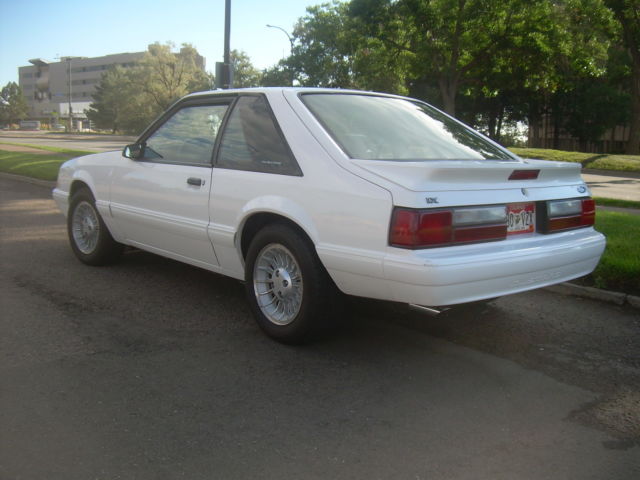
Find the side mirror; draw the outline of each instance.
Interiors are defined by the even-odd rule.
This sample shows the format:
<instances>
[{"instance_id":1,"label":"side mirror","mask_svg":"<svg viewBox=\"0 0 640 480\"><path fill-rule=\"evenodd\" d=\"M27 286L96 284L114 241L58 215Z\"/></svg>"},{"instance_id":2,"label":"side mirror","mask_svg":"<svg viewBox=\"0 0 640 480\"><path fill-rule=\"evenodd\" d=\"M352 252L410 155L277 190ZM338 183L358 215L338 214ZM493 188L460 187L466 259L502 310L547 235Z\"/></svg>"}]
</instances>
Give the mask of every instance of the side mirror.
<instances>
[{"instance_id":1,"label":"side mirror","mask_svg":"<svg viewBox=\"0 0 640 480\"><path fill-rule=\"evenodd\" d=\"M139 143L135 143L126 146L123 150L122 155L127 158L135 160L142 158L144 154L144 145Z\"/></svg>"}]
</instances>

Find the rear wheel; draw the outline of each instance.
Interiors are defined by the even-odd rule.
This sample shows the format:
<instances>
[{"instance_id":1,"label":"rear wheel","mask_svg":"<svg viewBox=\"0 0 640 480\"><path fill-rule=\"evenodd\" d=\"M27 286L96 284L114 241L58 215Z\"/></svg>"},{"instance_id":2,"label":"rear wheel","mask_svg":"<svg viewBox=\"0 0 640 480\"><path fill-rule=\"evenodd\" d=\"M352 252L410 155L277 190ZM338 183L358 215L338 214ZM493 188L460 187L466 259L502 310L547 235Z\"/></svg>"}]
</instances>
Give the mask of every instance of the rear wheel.
<instances>
[{"instance_id":1,"label":"rear wheel","mask_svg":"<svg viewBox=\"0 0 640 480\"><path fill-rule=\"evenodd\" d=\"M67 221L68 235L72 249L77 258L84 263L91 265L103 265L115 262L121 254L124 247L113 239L95 205L95 201L90 191L83 187L75 193L71 199Z\"/></svg>"},{"instance_id":2,"label":"rear wheel","mask_svg":"<svg viewBox=\"0 0 640 480\"><path fill-rule=\"evenodd\" d=\"M319 260L310 242L293 228L285 224L272 224L257 233L249 247L245 265L246 291L249 303L259 326L271 337L281 342L292 344L301 343L314 339L320 333L333 324L339 312L336 307L339 303L340 293Z\"/></svg>"}]
</instances>

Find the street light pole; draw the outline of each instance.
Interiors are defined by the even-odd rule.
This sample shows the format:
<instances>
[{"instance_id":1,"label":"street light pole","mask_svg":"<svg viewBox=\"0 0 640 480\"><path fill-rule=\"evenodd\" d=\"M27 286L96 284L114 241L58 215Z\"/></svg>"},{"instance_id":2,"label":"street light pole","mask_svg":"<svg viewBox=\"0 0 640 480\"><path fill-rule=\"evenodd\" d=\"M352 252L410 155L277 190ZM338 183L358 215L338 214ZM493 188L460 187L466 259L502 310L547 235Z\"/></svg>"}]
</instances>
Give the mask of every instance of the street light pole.
<instances>
[{"instance_id":1,"label":"street light pole","mask_svg":"<svg viewBox=\"0 0 640 480\"><path fill-rule=\"evenodd\" d=\"M294 41L290 35L286 30L281 27L273 25L267 24L266 23L266 27L270 28L274 28L279 30L283 32L287 37L290 43L290 57L293 53L294 43ZM294 78L294 73L293 68L289 67L290 72L290 76L291 86L293 86Z\"/></svg>"},{"instance_id":2,"label":"street light pole","mask_svg":"<svg viewBox=\"0 0 640 480\"><path fill-rule=\"evenodd\" d=\"M83 57L66 56L62 57L58 56L56 58L62 61L67 61L68 86L68 129L70 133L73 129L73 125L72 114L73 116L72 107L72 78L71 65L72 59L77 58L81 58Z\"/></svg>"},{"instance_id":3,"label":"street light pole","mask_svg":"<svg viewBox=\"0 0 640 480\"><path fill-rule=\"evenodd\" d=\"M223 62L216 62L215 79L215 88L229 89L232 88L233 79L232 78L232 68L230 54L230 34L231 0L225 0L225 22L224 41Z\"/></svg>"},{"instance_id":4,"label":"street light pole","mask_svg":"<svg viewBox=\"0 0 640 480\"><path fill-rule=\"evenodd\" d=\"M71 67L71 62L72 58L67 56L68 68L68 116L69 132L72 132L73 128L72 113L72 90Z\"/></svg>"},{"instance_id":5,"label":"street light pole","mask_svg":"<svg viewBox=\"0 0 640 480\"><path fill-rule=\"evenodd\" d=\"M284 33L287 37L290 43L290 54L292 54L293 53L294 41L287 31L281 27L273 25L267 24L266 27L270 28L274 28L278 29Z\"/></svg>"},{"instance_id":6,"label":"street light pole","mask_svg":"<svg viewBox=\"0 0 640 480\"><path fill-rule=\"evenodd\" d=\"M232 86L231 61L230 56L230 36L231 14L231 0L225 0L225 22L224 45L224 53L223 64L224 62L223 72L224 78L222 82L222 88L230 89Z\"/></svg>"}]
</instances>

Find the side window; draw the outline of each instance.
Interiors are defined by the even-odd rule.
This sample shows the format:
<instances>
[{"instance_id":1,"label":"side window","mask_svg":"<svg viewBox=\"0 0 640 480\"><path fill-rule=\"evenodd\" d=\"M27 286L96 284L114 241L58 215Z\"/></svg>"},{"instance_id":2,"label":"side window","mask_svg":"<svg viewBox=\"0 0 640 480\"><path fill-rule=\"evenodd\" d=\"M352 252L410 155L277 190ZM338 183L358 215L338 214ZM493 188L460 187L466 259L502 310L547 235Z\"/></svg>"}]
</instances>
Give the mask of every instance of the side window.
<instances>
[{"instance_id":1,"label":"side window","mask_svg":"<svg viewBox=\"0 0 640 480\"><path fill-rule=\"evenodd\" d=\"M216 137L228 105L203 105L201 106L188 106L179 110L173 115L146 140L144 158L150 160L163 163L182 164L211 165L211 160Z\"/></svg>"},{"instance_id":2,"label":"side window","mask_svg":"<svg viewBox=\"0 0 640 480\"><path fill-rule=\"evenodd\" d=\"M249 96L239 98L230 116L222 136L221 144L216 167L231 169L288 175L302 176L302 172L289 150L281 134L275 124L265 98L261 96Z\"/></svg>"}]
</instances>

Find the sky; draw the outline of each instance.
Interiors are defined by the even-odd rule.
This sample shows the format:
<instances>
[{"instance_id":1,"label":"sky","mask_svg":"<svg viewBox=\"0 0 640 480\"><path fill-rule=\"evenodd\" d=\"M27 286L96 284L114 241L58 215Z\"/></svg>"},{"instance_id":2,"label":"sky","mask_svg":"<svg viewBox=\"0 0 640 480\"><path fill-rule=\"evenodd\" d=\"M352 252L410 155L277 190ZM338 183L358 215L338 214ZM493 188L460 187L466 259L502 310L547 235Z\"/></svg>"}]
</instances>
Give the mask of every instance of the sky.
<instances>
[{"instance_id":1,"label":"sky","mask_svg":"<svg viewBox=\"0 0 640 480\"><path fill-rule=\"evenodd\" d=\"M56 62L56 57L73 56L93 57L116 53L145 51L150 43L171 41L178 47L183 43L191 43L206 60L207 71L215 71L215 62L223 59L225 0L0 0L0 88L11 81L18 82L18 66L30 65L28 59L39 58ZM307 6L320 4L327 0L231 0L231 24L230 47L247 53L254 65L260 69L270 67L289 54L290 42L282 31L272 28L266 28L266 24L276 25L291 33L296 20L305 15Z\"/></svg>"}]
</instances>

